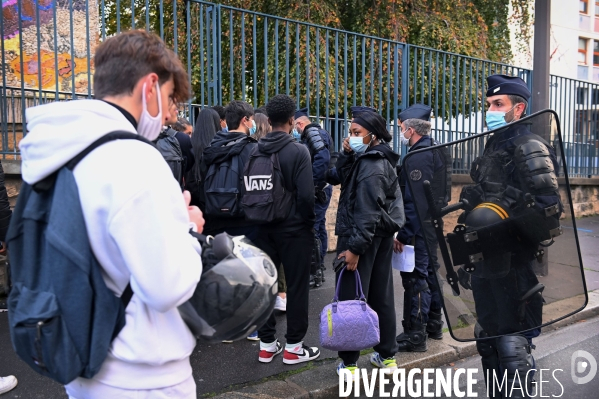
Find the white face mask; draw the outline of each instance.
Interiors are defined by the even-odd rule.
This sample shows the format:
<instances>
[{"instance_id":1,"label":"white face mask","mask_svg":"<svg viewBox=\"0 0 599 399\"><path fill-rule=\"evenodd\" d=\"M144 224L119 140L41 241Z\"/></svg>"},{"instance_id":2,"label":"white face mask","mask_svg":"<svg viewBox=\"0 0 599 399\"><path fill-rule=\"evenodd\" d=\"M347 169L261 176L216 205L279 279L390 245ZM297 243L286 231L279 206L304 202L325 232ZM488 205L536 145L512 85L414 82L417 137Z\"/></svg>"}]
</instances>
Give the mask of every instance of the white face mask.
<instances>
[{"instance_id":1,"label":"white face mask","mask_svg":"<svg viewBox=\"0 0 599 399\"><path fill-rule=\"evenodd\" d=\"M409 146L409 139L405 137L405 133L407 132L409 128L402 132L400 132L400 138L399 136L402 145Z\"/></svg>"},{"instance_id":2,"label":"white face mask","mask_svg":"<svg viewBox=\"0 0 599 399\"><path fill-rule=\"evenodd\" d=\"M161 94L158 82L156 85L158 104L158 116L152 117L147 110L146 96L145 93L146 84L144 83L142 91L142 112L138 124L137 131L139 135L153 142L159 135L162 128L163 121L162 117Z\"/></svg>"}]
</instances>

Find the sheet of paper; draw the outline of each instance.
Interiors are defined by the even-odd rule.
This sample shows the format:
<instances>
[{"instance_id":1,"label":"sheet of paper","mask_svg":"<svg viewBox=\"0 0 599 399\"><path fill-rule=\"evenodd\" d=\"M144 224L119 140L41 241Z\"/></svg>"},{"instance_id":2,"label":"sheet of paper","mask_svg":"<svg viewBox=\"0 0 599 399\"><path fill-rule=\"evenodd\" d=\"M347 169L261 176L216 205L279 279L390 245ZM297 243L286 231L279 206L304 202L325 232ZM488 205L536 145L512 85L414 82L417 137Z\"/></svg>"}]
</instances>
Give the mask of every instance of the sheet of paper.
<instances>
[{"instance_id":1,"label":"sheet of paper","mask_svg":"<svg viewBox=\"0 0 599 399\"><path fill-rule=\"evenodd\" d=\"M403 252L399 253L393 252L392 257L392 267L402 272L411 272L415 269L415 265L414 246L408 245L403 246Z\"/></svg>"}]
</instances>

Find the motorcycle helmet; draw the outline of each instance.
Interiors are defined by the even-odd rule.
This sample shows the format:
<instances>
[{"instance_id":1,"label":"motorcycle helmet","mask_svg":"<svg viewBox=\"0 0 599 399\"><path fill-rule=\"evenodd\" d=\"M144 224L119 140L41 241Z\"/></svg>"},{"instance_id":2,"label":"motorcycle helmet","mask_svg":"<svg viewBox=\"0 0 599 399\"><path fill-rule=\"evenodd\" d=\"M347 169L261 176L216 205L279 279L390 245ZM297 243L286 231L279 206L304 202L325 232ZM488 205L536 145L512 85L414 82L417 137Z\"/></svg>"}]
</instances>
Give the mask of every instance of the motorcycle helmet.
<instances>
[{"instance_id":1,"label":"motorcycle helmet","mask_svg":"<svg viewBox=\"0 0 599 399\"><path fill-rule=\"evenodd\" d=\"M190 299L178 308L183 319L192 332L197 338L207 342L214 343L226 340L236 340L244 338L262 326L270 316L273 311L278 289L276 268L269 256L250 242L245 236L230 236L224 232L212 238L207 237L202 256L204 270L194 293Z\"/></svg>"}]
</instances>

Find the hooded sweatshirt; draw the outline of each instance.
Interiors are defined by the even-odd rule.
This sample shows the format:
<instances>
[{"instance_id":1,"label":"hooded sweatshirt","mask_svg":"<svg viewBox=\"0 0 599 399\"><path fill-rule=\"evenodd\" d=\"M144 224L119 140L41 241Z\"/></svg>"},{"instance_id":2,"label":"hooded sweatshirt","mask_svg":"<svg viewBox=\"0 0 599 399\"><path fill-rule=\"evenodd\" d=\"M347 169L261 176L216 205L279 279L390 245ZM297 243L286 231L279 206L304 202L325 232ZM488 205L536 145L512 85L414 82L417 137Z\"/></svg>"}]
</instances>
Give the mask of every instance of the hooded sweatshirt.
<instances>
[{"instance_id":1,"label":"hooded sweatshirt","mask_svg":"<svg viewBox=\"0 0 599 399\"><path fill-rule=\"evenodd\" d=\"M199 186L200 196L200 209L205 210L205 179L210 165L219 164L234 156L240 156L240 171L243 175L244 167L248 163L251 151L257 144L256 140L246 134L237 132L226 132L222 131L218 132L208 147L206 147L202 155L200 170L201 178ZM255 225L255 222L246 221L244 216L237 218L227 218L205 215L206 220L205 233L213 235L226 229L232 227L239 228Z\"/></svg>"},{"instance_id":2,"label":"hooded sweatshirt","mask_svg":"<svg viewBox=\"0 0 599 399\"><path fill-rule=\"evenodd\" d=\"M274 131L261 138L257 145L260 151L267 154L278 152L279 160L287 191L294 191L295 199L292 204L292 208L288 217L285 221L263 226L267 231L276 232L290 232L305 228L312 229L315 221L314 200L314 186L310 154L306 146L295 141L288 133L280 131Z\"/></svg>"},{"instance_id":3,"label":"hooded sweatshirt","mask_svg":"<svg viewBox=\"0 0 599 399\"><path fill-rule=\"evenodd\" d=\"M86 156L74 170L84 216L91 246L102 268L104 280L109 288L119 297L130 281L134 294L126 310L126 325L113 341L106 359L94 380L115 387L127 389L153 389L171 386L185 381L192 373L189 357L196 344L196 340L183 321L176 307L190 298L199 280L202 270L200 245L189 235L189 216L180 190L168 166L155 147L136 140L116 140L103 145ZM98 100L80 100L69 102L59 102L27 109L28 133L20 143L23 179L29 184L34 184L54 172L97 139L110 132L118 130L136 133L134 126L116 107ZM77 384L78 378L70 384Z\"/></svg>"}]
</instances>

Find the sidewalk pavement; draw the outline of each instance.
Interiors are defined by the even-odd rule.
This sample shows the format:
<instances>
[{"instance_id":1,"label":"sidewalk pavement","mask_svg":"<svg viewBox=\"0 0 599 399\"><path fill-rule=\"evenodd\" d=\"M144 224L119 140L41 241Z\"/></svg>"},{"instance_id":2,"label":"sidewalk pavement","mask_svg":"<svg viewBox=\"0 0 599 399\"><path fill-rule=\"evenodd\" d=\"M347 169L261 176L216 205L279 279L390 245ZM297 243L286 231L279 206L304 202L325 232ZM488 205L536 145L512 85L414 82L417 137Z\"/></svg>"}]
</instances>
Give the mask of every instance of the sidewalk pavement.
<instances>
[{"instance_id":1,"label":"sidewalk pavement","mask_svg":"<svg viewBox=\"0 0 599 399\"><path fill-rule=\"evenodd\" d=\"M337 359L326 359L312 362L307 366L292 373L284 373L270 377L266 381L253 385L249 384L231 391L220 394L214 399L279 399L286 398L303 399L338 398L339 388L339 381L335 372ZM418 368L434 368L472 356L477 355L475 342L459 342L452 339L449 333L445 333L441 341L428 340L429 350L425 353L400 353L396 356L398 367L407 369ZM579 321L599 315L599 290L589 292L589 301L584 310L570 317L545 328L543 332L551 331ZM373 368L369 360L370 354L365 354L360 357L358 366L367 368L370 372Z\"/></svg>"}]
</instances>

